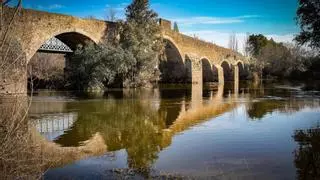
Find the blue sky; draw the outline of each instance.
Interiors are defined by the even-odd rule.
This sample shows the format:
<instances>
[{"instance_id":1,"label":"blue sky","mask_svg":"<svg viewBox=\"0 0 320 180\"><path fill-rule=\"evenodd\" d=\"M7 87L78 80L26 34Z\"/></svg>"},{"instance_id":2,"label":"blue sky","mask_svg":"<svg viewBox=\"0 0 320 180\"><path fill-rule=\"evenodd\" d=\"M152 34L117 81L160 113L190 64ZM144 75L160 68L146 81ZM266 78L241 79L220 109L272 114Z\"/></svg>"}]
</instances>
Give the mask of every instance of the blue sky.
<instances>
[{"instance_id":1,"label":"blue sky","mask_svg":"<svg viewBox=\"0 0 320 180\"><path fill-rule=\"evenodd\" d=\"M290 42L293 36L300 31L294 19L297 6L297 0L173 0L168 1L162 0L150 0L151 7L162 17L173 21L177 21L181 32L191 35L195 34L201 38L206 40L223 46L227 46L228 39L231 33L236 33L241 46L242 39L244 39L246 33L261 33L269 37L273 37L276 41ZM101 19L105 18L108 8L116 9L118 18L124 18L124 8L132 1L128 0L91 0L87 1L79 0L24 0L23 4L25 8L37 9L39 10L67 14L82 17L86 17L91 15Z\"/></svg>"}]
</instances>

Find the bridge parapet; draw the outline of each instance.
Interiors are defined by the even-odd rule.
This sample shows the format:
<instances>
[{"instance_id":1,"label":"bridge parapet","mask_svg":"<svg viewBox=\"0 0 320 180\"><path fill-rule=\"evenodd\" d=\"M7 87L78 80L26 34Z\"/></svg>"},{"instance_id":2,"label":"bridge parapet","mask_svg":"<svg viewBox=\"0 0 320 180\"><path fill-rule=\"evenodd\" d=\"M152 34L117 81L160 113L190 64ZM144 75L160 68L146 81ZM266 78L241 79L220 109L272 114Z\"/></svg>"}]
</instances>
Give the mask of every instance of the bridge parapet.
<instances>
[{"instance_id":1,"label":"bridge parapet","mask_svg":"<svg viewBox=\"0 0 320 180\"><path fill-rule=\"evenodd\" d=\"M228 59L233 62L232 63L238 60L243 60L244 58L241 54L233 51L229 49L221 47L215 44L207 42L195 37L190 37L190 36L173 31L171 27L171 23L169 20L161 19L160 20L160 26L162 27L162 31L165 39L168 37L170 41L174 41L175 42L171 42L176 45L179 50L184 54L180 55L183 57L187 54L198 54L200 59L201 58L205 57L213 64L218 65L221 60L229 58Z\"/></svg>"}]
</instances>

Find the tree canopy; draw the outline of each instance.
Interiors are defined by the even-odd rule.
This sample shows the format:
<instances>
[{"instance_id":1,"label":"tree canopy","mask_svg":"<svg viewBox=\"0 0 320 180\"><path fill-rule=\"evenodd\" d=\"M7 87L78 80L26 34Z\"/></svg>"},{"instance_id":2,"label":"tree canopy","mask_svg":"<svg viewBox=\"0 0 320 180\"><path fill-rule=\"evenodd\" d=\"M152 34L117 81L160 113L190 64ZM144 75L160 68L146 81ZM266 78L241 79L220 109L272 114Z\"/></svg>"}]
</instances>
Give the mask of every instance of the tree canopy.
<instances>
[{"instance_id":1,"label":"tree canopy","mask_svg":"<svg viewBox=\"0 0 320 180\"><path fill-rule=\"evenodd\" d=\"M74 90L99 90L104 89L104 87L111 84L116 83L115 81L127 77L131 66L136 63L133 55L129 52L117 46L111 45L107 43L103 44L96 45L93 43L89 43L85 46L79 46L74 55L70 58L69 62L69 66L67 67L68 79L69 84L66 84Z\"/></svg>"},{"instance_id":2,"label":"tree canopy","mask_svg":"<svg viewBox=\"0 0 320 180\"><path fill-rule=\"evenodd\" d=\"M301 45L303 45L308 44L310 47L320 49L320 1L318 0L298 0L299 6L298 5L297 16L297 22L300 26L301 30L300 34L295 37L295 40Z\"/></svg>"},{"instance_id":3,"label":"tree canopy","mask_svg":"<svg viewBox=\"0 0 320 180\"><path fill-rule=\"evenodd\" d=\"M264 36L262 34L256 35L252 34L254 35L250 35L248 39L249 47L249 52L254 56L255 56L259 55L262 49L262 48L266 46L268 42L268 39Z\"/></svg>"},{"instance_id":4,"label":"tree canopy","mask_svg":"<svg viewBox=\"0 0 320 180\"><path fill-rule=\"evenodd\" d=\"M261 77L264 74L279 77L286 77L290 76L292 72L298 71L301 72L305 71L304 62L305 58L302 56L303 52L302 48L298 46L294 46L286 44L280 43L275 42L272 38L268 40L264 35L258 34L260 35L250 35L248 39L248 45L249 51L255 60L252 64L253 70L259 72Z\"/></svg>"},{"instance_id":5,"label":"tree canopy","mask_svg":"<svg viewBox=\"0 0 320 180\"><path fill-rule=\"evenodd\" d=\"M136 61L133 67L131 72L132 76L124 82L128 86L132 87L140 86L144 86L154 79L156 79L158 75L157 68L159 56L163 48L163 46L160 27L158 25L158 15L154 11L149 8L149 0L135 0L126 8L126 22L124 22L122 26L122 30L120 34L120 44L122 48L127 50L132 53Z\"/></svg>"},{"instance_id":6,"label":"tree canopy","mask_svg":"<svg viewBox=\"0 0 320 180\"><path fill-rule=\"evenodd\" d=\"M97 89L101 90L106 86L114 85L124 87L133 87L146 86L150 84L150 82L157 80L159 76L158 63L159 65L159 55L162 51L163 48L160 28L158 24L157 14L149 8L149 2L146 0L134 0L126 9L126 21L119 21L118 32L120 37L111 40L107 40L97 45L90 43L83 47L80 47L70 59L71 65L68 70L69 75L69 86L78 90Z\"/></svg>"}]
</instances>

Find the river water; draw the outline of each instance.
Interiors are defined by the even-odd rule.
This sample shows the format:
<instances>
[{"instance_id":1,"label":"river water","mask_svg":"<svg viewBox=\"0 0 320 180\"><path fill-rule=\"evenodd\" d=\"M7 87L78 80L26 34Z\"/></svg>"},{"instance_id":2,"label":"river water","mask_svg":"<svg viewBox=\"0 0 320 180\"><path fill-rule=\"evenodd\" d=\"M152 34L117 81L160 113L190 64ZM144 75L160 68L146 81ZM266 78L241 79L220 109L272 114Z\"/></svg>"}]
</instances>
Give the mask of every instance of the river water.
<instances>
[{"instance_id":1,"label":"river water","mask_svg":"<svg viewBox=\"0 0 320 180\"><path fill-rule=\"evenodd\" d=\"M44 179L120 179L124 178L133 179L155 178L210 179L305 179L320 178L319 173L320 133L319 129L320 121L320 92L306 86L302 83L277 83L253 84L244 82L239 85L228 84L222 85L211 84L187 86L165 86L153 89L129 90L111 90L101 94L76 94L69 92L58 92L38 91L33 97L29 115L37 130L48 142L52 142L60 148L76 147L80 148L86 146L99 137L100 141L92 145L93 149L83 151L89 155L84 158L73 157L71 161L50 168L44 175ZM93 152L100 147L107 147L98 153Z\"/></svg>"}]
</instances>

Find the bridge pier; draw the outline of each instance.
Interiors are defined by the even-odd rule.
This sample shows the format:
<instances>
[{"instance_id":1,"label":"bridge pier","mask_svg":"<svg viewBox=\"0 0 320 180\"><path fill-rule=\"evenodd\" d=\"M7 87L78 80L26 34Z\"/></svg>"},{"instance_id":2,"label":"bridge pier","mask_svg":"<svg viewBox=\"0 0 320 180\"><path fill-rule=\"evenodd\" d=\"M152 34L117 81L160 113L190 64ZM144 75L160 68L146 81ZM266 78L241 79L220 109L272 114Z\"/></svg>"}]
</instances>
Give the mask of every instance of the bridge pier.
<instances>
[{"instance_id":1,"label":"bridge pier","mask_svg":"<svg viewBox=\"0 0 320 180\"><path fill-rule=\"evenodd\" d=\"M235 95L238 95L239 91L239 69L238 65L234 65L233 67L234 71L234 91Z\"/></svg>"},{"instance_id":2,"label":"bridge pier","mask_svg":"<svg viewBox=\"0 0 320 180\"><path fill-rule=\"evenodd\" d=\"M224 72L223 67L219 66L216 66L216 67L218 71L218 80L219 84L224 84Z\"/></svg>"},{"instance_id":3,"label":"bridge pier","mask_svg":"<svg viewBox=\"0 0 320 180\"><path fill-rule=\"evenodd\" d=\"M203 81L202 65L200 60L196 58L195 57L192 61L191 59L192 64L191 62L192 69L191 67L192 73L192 84L197 84L202 85Z\"/></svg>"},{"instance_id":4,"label":"bridge pier","mask_svg":"<svg viewBox=\"0 0 320 180\"><path fill-rule=\"evenodd\" d=\"M202 90L203 82L202 63L198 56L196 55L191 54L186 56L186 62L187 66L188 76L192 76L191 77L187 77L189 82L190 82L191 79L192 89L191 96L192 94L191 101L191 106L194 107L195 107L202 103Z\"/></svg>"},{"instance_id":5,"label":"bridge pier","mask_svg":"<svg viewBox=\"0 0 320 180\"><path fill-rule=\"evenodd\" d=\"M239 81L239 69L238 65L234 65L233 67L234 73L234 81Z\"/></svg>"}]
</instances>

